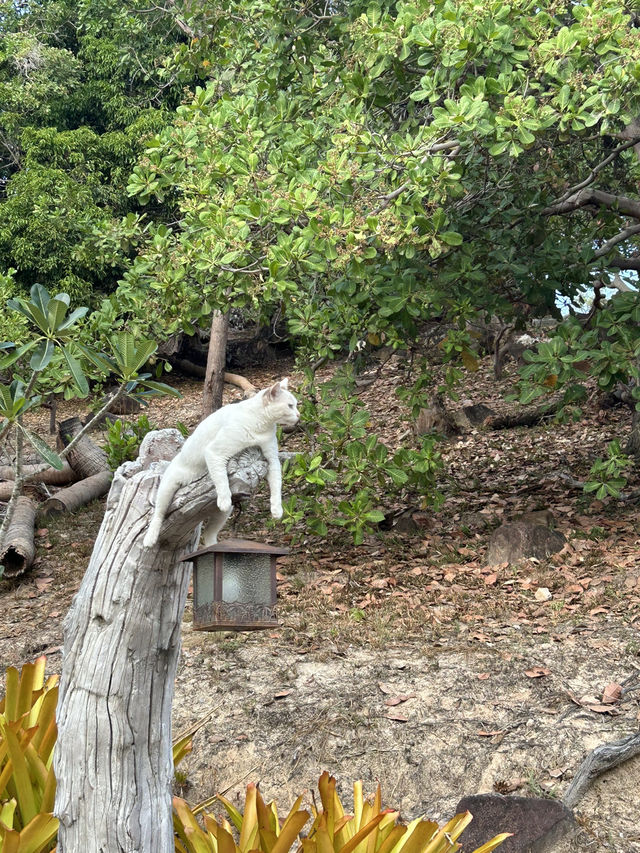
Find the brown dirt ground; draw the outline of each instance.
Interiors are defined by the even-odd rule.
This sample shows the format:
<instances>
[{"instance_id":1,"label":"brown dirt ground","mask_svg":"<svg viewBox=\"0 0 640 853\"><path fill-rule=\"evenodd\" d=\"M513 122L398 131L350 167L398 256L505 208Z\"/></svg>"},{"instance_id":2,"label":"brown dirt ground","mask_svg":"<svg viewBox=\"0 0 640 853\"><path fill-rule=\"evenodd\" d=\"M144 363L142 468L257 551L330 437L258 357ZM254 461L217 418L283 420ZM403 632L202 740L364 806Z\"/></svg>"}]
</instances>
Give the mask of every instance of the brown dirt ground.
<instances>
[{"instance_id":1,"label":"brown dirt ground","mask_svg":"<svg viewBox=\"0 0 640 853\"><path fill-rule=\"evenodd\" d=\"M422 813L441 821L451 816L462 795L494 790L560 798L585 755L598 744L637 732L640 706L640 570L637 502L590 502L556 476L560 470L581 478L612 437L625 437L630 416L619 410L599 411L593 401L587 418L577 423L495 432L478 431L453 439L443 448L448 462L442 479L449 498L438 513L417 513L418 531L411 536L392 532L369 538L357 549L338 536L321 542L300 532L279 572L280 627L272 632L236 635L195 633L188 606L183 625L183 650L174 703L175 732L211 713L180 768L178 792L193 803L220 791L239 802L247 781L260 781L263 794L287 809L297 794L313 788L324 768L336 775L347 803L351 781L362 778L368 792L381 782L384 802L409 819ZM37 563L24 579L0 582L0 667L21 664L45 652L52 672L60 669L63 618L85 569L101 518L101 501L67 519L59 517L38 533ZM639 756L596 780L576 809L580 832L570 849L590 853L640 851ZM545 562L487 568L482 561L492 527L520 512L549 507L569 541L562 553ZM407 414L392 392L403 379L403 363L395 358L361 394L382 437L392 445L409 440ZM157 427L174 426L179 419L192 429L199 419L199 382L174 378L184 398L152 401L147 414ZM495 384L487 364L469 379L466 394L503 412L510 378ZM267 516L263 497L235 523L235 534L282 541L277 528L263 526ZM598 707L604 689L610 682L625 685L624 697L614 705ZM262 387L289 365L246 374ZM548 587L553 597L544 603L535 598L538 587ZM79 411L78 404L64 404L58 418Z\"/></svg>"}]
</instances>

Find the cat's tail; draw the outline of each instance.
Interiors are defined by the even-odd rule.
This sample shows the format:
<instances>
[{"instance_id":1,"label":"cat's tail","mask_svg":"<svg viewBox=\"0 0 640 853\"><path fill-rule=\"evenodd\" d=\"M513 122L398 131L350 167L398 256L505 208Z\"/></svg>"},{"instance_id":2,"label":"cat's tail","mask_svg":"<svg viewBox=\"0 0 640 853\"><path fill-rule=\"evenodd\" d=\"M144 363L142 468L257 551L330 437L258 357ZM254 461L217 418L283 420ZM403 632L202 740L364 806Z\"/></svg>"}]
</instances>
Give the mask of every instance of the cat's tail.
<instances>
[{"instance_id":1,"label":"cat's tail","mask_svg":"<svg viewBox=\"0 0 640 853\"><path fill-rule=\"evenodd\" d=\"M143 541L143 546L149 548L157 544L166 512L176 491L180 484L174 477L170 475L167 468L162 478L158 489L155 506L149 527Z\"/></svg>"}]
</instances>

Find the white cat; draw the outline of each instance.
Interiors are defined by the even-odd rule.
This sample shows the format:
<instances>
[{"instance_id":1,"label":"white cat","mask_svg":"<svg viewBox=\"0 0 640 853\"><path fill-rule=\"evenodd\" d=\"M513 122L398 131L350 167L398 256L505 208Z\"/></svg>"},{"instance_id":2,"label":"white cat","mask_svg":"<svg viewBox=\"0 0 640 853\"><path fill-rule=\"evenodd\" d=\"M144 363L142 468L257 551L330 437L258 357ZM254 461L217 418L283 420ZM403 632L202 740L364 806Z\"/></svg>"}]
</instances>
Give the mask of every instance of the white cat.
<instances>
[{"instance_id":1,"label":"white cat","mask_svg":"<svg viewBox=\"0 0 640 853\"><path fill-rule=\"evenodd\" d=\"M158 490L154 512L143 543L145 547L152 547L157 543L166 512L177 489L195 481L208 471L217 493L217 505L219 510L203 530L205 546L217 543L217 535L231 514L231 495L227 472L227 464L230 458L244 449L254 446L259 447L268 463L267 478L270 490L271 515L275 518L282 518L281 485L281 468L278 456L276 425L294 426L299 420L296 398L287 389L289 379L284 379L249 399L222 407L203 420L185 442L180 451L164 471Z\"/></svg>"}]
</instances>

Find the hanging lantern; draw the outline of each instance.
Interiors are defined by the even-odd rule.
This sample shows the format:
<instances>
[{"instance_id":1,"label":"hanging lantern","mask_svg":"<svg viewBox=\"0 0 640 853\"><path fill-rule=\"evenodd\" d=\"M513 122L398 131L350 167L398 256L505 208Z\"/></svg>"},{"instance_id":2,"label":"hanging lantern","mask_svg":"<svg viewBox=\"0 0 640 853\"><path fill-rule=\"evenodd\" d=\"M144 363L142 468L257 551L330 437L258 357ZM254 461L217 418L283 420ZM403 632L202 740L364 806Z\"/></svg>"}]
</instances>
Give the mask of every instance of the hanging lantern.
<instances>
[{"instance_id":1,"label":"hanging lantern","mask_svg":"<svg viewBox=\"0 0 640 853\"><path fill-rule=\"evenodd\" d=\"M193 626L195 630L212 631L236 631L272 628L277 625L276 607L276 565L277 557L288 553L288 549L240 539L226 539L216 544L199 550L182 559L194 562L193 581Z\"/></svg>"}]
</instances>

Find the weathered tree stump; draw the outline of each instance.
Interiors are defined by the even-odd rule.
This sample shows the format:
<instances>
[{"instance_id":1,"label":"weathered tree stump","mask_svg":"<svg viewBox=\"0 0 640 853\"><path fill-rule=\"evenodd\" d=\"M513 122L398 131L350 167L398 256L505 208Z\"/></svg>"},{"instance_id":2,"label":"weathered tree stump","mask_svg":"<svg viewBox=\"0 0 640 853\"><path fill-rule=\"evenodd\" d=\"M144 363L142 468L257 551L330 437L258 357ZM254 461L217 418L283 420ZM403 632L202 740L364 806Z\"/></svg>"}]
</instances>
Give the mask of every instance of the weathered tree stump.
<instances>
[{"instance_id":1,"label":"weathered tree stump","mask_svg":"<svg viewBox=\"0 0 640 853\"><path fill-rule=\"evenodd\" d=\"M85 505L91 501L100 498L108 492L112 481L112 475L110 471L102 471L61 490L42 504L38 510L39 517L44 518L51 515L74 511Z\"/></svg>"},{"instance_id":2,"label":"weathered tree stump","mask_svg":"<svg viewBox=\"0 0 640 853\"><path fill-rule=\"evenodd\" d=\"M89 477L100 472L109 470L109 465L105 451L93 442L86 433L69 452L66 457L71 467L82 478ZM82 429L83 425L79 418L73 417L60 422L58 434L63 446L66 447L71 441Z\"/></svg>"},{"instance_id":3,"label":"weathered tree stump","mask_svg":"<svg viewBox=\"0 0 640 853\"><path fill-rule=\"evenodd\" d=\"M173 772L171 739L171 709L180 642L180 627L192 566L179 560L197 545L200 523L215 510L216 494L208 475L177 491L164 522L161 545L146 549L142 545L164 461L173 457L183 441L177 429L149 433L142 442L138 461L123 464L115 473L104 518L88 568L65 622L64 652L57 717L59 735L53 764L58 782L55 811L60 820L58 853L174 853L171 797ZM266 463L257 449L249 449L229 462L231 494L251 494L266 471Z\"/></svg>"},{"instance_id":4,"label":"weathered tree stump","mask_svg":"<svg viewBox=\"0 0 640 853\"><path fill-rule=\"evenodd\" d=\"M34 531L36 507L30 497L20 496L17 501L13 516L9 525L2 549L0 551L0 563L4 568L4 576L10 578L19 576L26 572L31 565L35 556Z\"/></svg>"}]
</instances>

